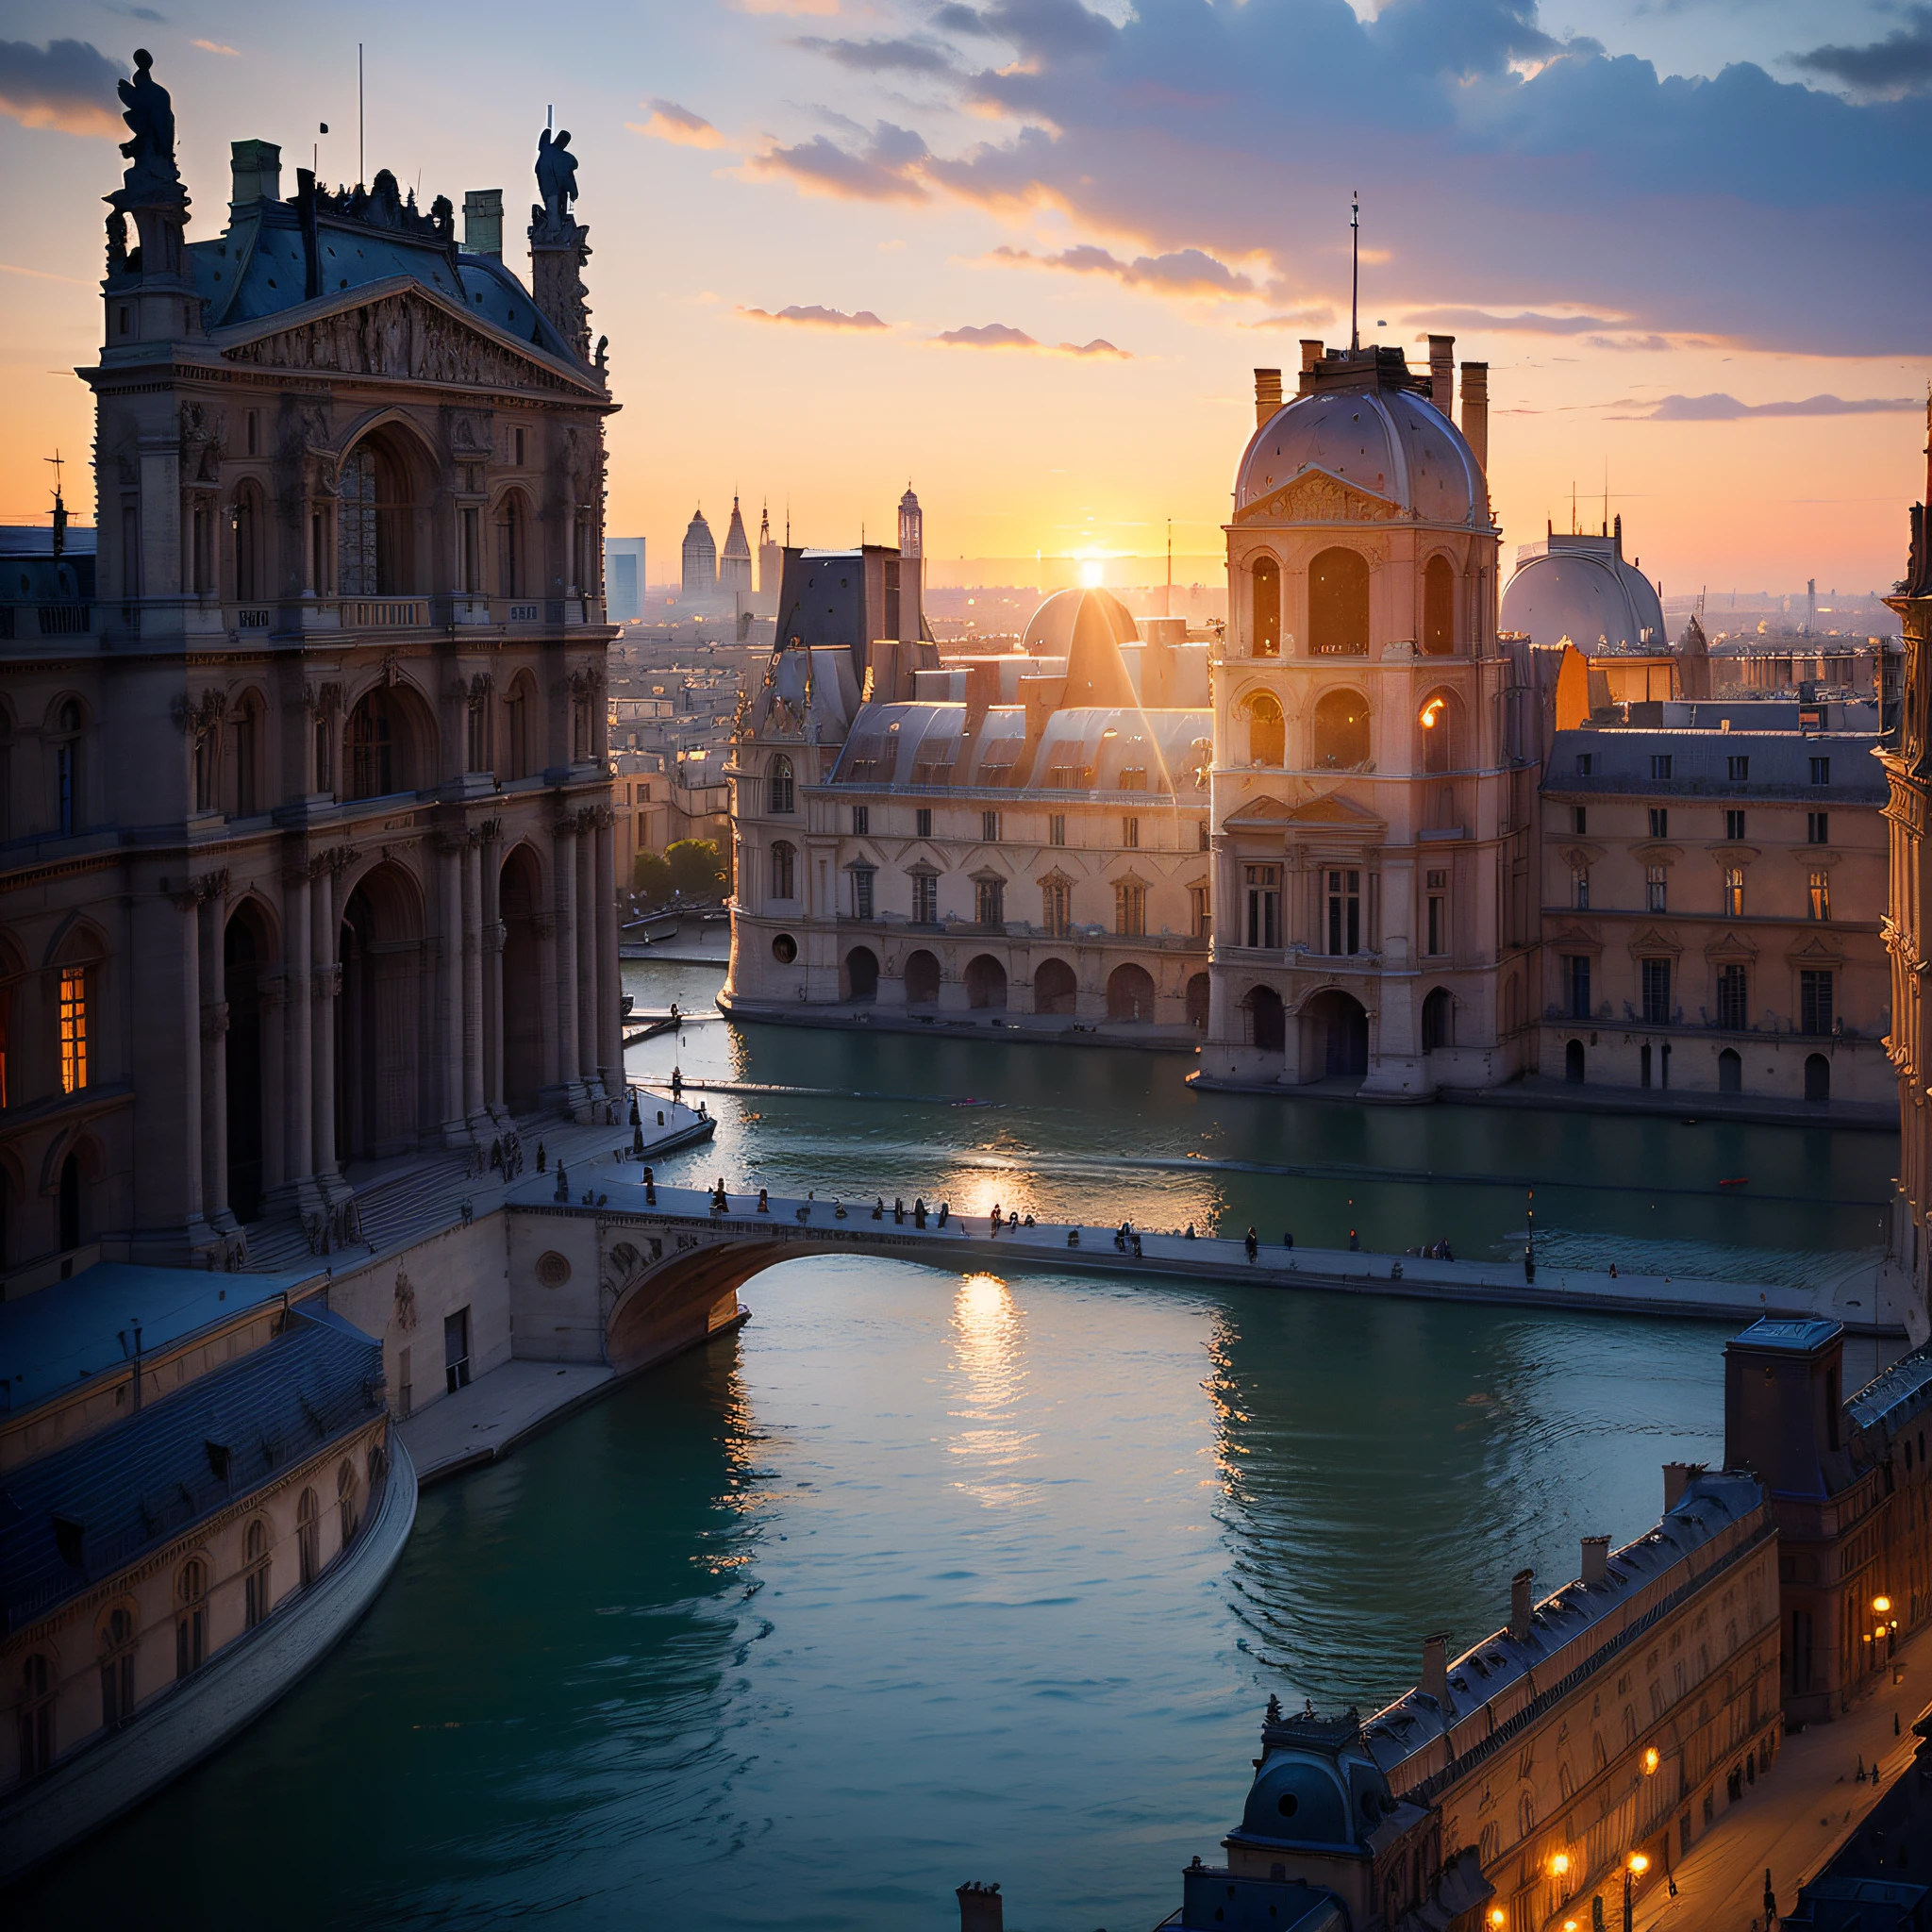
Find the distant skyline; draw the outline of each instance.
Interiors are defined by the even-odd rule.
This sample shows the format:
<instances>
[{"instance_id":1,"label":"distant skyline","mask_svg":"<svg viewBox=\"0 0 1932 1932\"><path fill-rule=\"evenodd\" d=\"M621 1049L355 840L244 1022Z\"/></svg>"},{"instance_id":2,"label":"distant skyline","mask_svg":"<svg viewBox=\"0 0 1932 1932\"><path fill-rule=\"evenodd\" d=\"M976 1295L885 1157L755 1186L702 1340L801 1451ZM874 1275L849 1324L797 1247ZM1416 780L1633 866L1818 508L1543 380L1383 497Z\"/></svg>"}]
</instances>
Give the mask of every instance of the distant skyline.
<instances>
[{"instance_id":1,"label":"distant skyline","mask_svg":"<svg viewBox=\"0 0 1932 1932\"><path fill-rule=\"evenodd\" d=\"M1492 366L1491 485L1508 547L1568 523L1572 490L1592 524L1607 492L1646 571L1674 593L1695 585L1884 590L1904 567L1906 505L1923 494L1932 186L1932 7L1878 0L1588 0L1539 8L1528 0L1293 0L896 4L896 0L741 0L737 8L585 1L550 29L525 6L329 10L8 0L0 6L0 163L16 191L0 208L0 350L11 425L0 460L0 521L43 519L56 447L69 459L70 508L90 516L88 392L69 372L98 346L102 197L120 178L113 80L143 43L174 97L196 240L223 226L231 139L279 141L287 192L315 140L325 180L356 176L356 41L367 42L367 160L430 198L496 185L521 212L547 108L579 153L593 329L611 338L611 533L645 535L660 569L699 501L721 529L734 491L815 544L887 536L908 475L921 493L933 558L1158 554L1170 515L1178 554L1211 557L1252 414L1252 367L1295 367L1300 336L1348 339L1348 195L1362 194L1362 334L1409 350L1433 327ZM510 220L505 256L526 272L521 221Z\"/></svg>"}]
</instances>

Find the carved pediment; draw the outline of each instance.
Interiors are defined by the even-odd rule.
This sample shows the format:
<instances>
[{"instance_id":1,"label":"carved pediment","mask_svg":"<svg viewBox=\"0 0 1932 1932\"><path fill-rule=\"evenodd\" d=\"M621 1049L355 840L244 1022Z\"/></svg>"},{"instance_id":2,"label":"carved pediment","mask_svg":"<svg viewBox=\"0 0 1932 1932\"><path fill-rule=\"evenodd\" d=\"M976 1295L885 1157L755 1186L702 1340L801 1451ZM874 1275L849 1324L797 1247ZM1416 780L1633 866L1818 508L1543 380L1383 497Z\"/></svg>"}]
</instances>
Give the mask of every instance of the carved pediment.
<instances>
[{"instance_id":1,"label":"carved pediment","mask_svg":"<svg viewBox=\"0 0 1932 1932\"><path fill-rule=\"evenodd\" d=\"M1797 967L1830 968L1841 965L1844 958L1843 947L1835 935L1821 932L1790 946L1786 953L1787 962Z\"/></svg>"},{"instance_id":2,"label":"carved pediment","mask_svg":"<svg viewBox=\"0 0 1932 1932\"><path fill-rule=\"evenodd\" d=\"M1383 828L1384 822L1379 815L1340 792L1330 792L1300 804L1286 815L1290 823L1303 825L1343 826L1364 830Z\"/></svg>"},{"instance_id":3,"label":"carved pediment","mask_svg":"<svg viewBox=\"0 0 1932 1932\"><path fill-rule=\"evenodd\" d=\"M1261 521L1297 523L1379 522L1398 519L1403 513L1398 503L1313 465L1236 512L1237 524Z\"/></svg>"},{"instance_id":4,"label":"carved pediment","mask_svg":"<svg viewBox=\"0 0 1932 1932\"><path fill-rule=\"evenodd\" d=\"M1596 932L1581 924L1573 923L1549 936L1545 942L1549 949L1559 954L1579 954L1601 952L1601 938Z\"/></svg>"},{"instance_id":5,"label":"carved pediment","mask_svg":"<svg viewBox=\"0 0 1932 1932\"><path fill-rule=\"evenodd\" d=\"M1676 939L1664 933L1660 928L1651 926L1643 929L1630 939L1627 949L1633 957L1681 956L1682 946Z\"/></svg>"},{"instance_id":6,"label":"carved pediment","mask_svg":"<svg viewBox=\"0 0 1932 1932\"><path fill-rule=\"evenodd\" d=\"M259 367L471 388L541 391L603 400L593 378L573 375L550 353L517 343L411 279L395 277L216 334L215 341L227 360Z\"/></svg>"},{"instance_id":7,"label":"carved pediment","mask_svg":"<svg viewBox=\"0 0 1932 1932\"><path fill-rule=\"evenodd\" d=\"M1704 950L1707 958L1715 963L1749 963L1757 958L1758 949L1747 935L1734 931L1722 934L1708 941Z\"/></svg>"}]
</instances>

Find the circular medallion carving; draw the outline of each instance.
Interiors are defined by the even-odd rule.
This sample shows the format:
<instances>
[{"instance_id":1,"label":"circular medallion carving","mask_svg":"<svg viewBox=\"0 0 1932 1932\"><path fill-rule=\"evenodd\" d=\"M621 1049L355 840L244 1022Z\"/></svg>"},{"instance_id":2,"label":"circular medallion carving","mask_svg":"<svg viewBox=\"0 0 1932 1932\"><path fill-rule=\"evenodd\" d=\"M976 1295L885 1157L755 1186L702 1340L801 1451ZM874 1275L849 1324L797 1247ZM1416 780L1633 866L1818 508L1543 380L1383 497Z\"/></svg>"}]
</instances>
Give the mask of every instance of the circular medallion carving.
<instances>
[{"instance_id":1,"label":"circular medallion carving","mask_svg":"<svg viewBox=\"0 0 1932 1932\"><path fill-rule=\"evenodd\" d=\"M563 1287L571 1279L572 1270L569 1262L560 1253L548 1250L539 1257L536 1266L537 1278L541 1286L554 1290Z\"/></svg>"}]
</instances>

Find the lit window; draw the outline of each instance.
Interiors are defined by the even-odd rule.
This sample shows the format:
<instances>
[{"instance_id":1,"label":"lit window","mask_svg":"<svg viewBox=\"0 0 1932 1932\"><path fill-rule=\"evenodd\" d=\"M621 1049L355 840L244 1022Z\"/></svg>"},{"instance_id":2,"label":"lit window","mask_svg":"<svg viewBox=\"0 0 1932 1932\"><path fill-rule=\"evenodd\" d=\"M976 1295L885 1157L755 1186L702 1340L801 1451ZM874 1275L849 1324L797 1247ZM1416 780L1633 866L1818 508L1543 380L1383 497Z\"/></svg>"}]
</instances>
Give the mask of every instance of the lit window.
<instances>
[{"instance_id":1,"label":"lit window","mask_svg":"<svg viewBox=\"0 0 1932 1932\"><path fill-rule=\"evenodd\" d=\"M88 1060L86 968L75 967L60 971L58 1012L62 1091L74 1094L88 1085Z\"/></svg>"},{"instance_id":2,"label":"lit window","mask_svg":"<svg viewBox=\"0 0 1932 1932\"><path fill-rule=\"evenodd\" d=\"M1726 917L1742 918L1744 909L1744 874L1742 867L1726 867L1724 872L1724 910Z\"/></svg>"},{"instance_id":3,"label":"lit window","mask_svg":"<svg viewBox=\"0 0 1932 1932\"><path fill-rule=\"evenodd\" d=\"M1829 873L1823 869L1812 869L1808 876L1808 916L1815 921L1826 921L1830 920L1829 887Z\"/></svg>"}]
</instances>

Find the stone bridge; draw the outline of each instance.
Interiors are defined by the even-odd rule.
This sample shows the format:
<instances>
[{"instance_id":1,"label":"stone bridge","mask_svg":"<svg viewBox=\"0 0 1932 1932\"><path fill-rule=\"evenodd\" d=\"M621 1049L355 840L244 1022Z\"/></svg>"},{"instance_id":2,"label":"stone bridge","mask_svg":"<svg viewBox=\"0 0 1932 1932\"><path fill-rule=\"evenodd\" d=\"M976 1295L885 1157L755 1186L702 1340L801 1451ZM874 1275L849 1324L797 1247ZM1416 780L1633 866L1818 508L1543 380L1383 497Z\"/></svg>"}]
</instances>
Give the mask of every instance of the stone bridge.
<instances>
[{"instance_id":1,"label":"stone bridge","mask_svg":"<svg viewBox=\"0 0 1932 1932\"><path fill-rule=\"evenodd\" d=\"M730 1192L721 1211L708 1190L644 1184L640 1168L576 1169L569 1198L558 1199L552 1180L537 1176L506 1199L510 1296L517 1355L558 1361L607 1362L621 1374L635 1372L705 1340L741 1318L737 1291L760 1271L804 1256L830 1253L876 1254L955 1272L1081 1272L1208 1285L1235 1284L1624 1314L1690 1316L1738 1325L1764 1314L1829 1316L1854 1332L1897 1334L1898 1321L1875 1304L1870 1268L1801 1288L1760 1282L1671 1277L1540 1266L1531 1281L1521 1261L1440 1261L1412 1257L1296 1248L1262 1241L1251 1261L1242 1240L1141 1232L1141 1255L1119 1251L1112 1228L1058 1223L992 1231L989 1217L897 1221L891 1208L876 1221L871 1201L847 1203Z\"/></svg>"}]
</instances>

